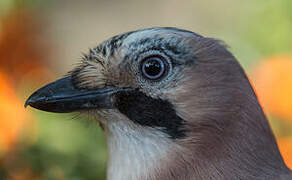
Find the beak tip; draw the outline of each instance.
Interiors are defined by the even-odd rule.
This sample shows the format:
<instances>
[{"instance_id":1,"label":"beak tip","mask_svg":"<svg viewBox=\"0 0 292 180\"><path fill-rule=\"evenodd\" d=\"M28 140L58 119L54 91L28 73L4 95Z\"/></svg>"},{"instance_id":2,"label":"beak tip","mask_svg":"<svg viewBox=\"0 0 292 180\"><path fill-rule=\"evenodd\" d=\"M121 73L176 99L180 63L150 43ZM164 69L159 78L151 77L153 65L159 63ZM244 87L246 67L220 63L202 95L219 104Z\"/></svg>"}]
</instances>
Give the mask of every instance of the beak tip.
<instances>
[{"instance_id":1,"label":"beak tip","mask_svg":"<svg viewBox=\"0 0 292 180\"><path fill-rule=\"evenodd\" d=\"M25 108L27 108L28 104L29 106L31 102L30 103L30 99L29 99L25 102L24 107Z\"/></svg>"},{"instance_id":2,"label":"beak tip","mask_svg":"<svg viewBox=\"0 0 292 180\"><path fill-rule=\"evenodd\" d=\"M24 105L25 108L27 108L27 106L33 106L31 105L35 102L34 101L32 97L31 95L26 101Z\"/></svg>"}]
</instances>

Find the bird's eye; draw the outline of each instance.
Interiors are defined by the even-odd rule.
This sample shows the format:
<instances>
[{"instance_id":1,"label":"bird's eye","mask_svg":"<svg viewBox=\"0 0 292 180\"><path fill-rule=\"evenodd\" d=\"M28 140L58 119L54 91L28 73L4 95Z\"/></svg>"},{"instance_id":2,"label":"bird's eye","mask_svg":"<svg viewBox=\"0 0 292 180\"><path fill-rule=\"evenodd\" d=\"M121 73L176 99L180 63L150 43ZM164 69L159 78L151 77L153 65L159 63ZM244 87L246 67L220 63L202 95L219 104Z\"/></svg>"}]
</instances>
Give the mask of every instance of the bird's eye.
<instances>
[{"instance_id":1,"label":"bird's eye","mask_svg":"<svg viewBox=\"0 0 292 180\"><path fill-rule=\"evenodd\" d=\"M152 80L156 80L160 78L165 74L166 68L165 60L161 57L157 57L153 56L154 57L149 57L143 60L141 65L141 69L143 76L147 78Z\"/></svg>"}]
</instances>

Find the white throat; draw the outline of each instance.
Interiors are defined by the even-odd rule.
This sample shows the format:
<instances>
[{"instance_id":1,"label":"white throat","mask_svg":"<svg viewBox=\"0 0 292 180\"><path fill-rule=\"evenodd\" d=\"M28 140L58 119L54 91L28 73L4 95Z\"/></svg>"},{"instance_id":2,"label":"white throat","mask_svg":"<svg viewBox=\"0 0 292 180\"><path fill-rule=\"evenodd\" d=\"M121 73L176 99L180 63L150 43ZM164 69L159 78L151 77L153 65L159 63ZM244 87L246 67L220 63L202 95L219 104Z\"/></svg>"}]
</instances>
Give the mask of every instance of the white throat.
<instances>
[{"instance_id":1,"label":"white throat","mask_svg":"<svg viewBox=\"0 0 292 180\"><path fill-rule=\"evenodd\" d=\"M121 120L108 122L105 128L105 131L107 136L107 140L109 155L107 178L109 180L131 180L154 179L156 172L159 172L159 168L170 151L178 146L172 140L168 138L166 134L158 130L153 128L149 128L140 126L133 123L128 120Z\"/></svg>"}]
</instances>

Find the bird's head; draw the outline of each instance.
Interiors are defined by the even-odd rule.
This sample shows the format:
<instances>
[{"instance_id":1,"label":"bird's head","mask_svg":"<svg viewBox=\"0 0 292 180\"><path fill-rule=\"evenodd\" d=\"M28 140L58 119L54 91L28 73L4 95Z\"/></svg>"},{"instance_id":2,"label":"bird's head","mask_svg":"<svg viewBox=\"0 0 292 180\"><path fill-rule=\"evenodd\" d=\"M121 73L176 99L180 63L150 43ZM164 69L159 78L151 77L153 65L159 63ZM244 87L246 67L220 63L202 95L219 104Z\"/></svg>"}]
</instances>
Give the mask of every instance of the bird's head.
<instances>
[{"instance_id":1,"label":"bird's head","mask_svg":"<svg viewBox=\"0 0 292 180\"><path fill-rule=\"evenodd\" d=\"M214 155L214 149L222 155L230 153L234 148L229 143L242 143L257 133L267 131L263 114L251 87L243 71L231 53L218 41L211 38L207 38L189 31L173 28L149 28L116 36L102 43L85 55L81 63L65 77L50 84L38 90L27 100L26 104L41 110L52 112L89 112L93 118L100 122L106 133L110 156L110 170L109 175L123 173L117 169L124 167L131 167L135 173L130 170L128 178L141 176L147 176L146 171L154 171L157 166L165 167L172 165L166 164L173 158L177 158L176 154L180 154L181 158L191 163L196 159L212 159ZM244 137L244 132L249 128L255 129L248 137ZM182 157L189 154L189 159ZM252 119L258 119L256 124Z\"/></svg>"}]
</instances>

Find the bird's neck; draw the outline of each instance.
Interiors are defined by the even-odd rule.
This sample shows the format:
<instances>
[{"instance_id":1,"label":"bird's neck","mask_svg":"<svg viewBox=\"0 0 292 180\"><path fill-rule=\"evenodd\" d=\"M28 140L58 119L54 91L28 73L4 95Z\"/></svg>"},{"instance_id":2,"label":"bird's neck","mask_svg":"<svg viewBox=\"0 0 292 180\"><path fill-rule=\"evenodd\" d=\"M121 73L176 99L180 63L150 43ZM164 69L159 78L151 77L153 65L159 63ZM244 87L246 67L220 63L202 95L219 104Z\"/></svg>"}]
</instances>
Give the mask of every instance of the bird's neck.
<instances>
[{"instance_id":1,"label":"bird's neck","mask_svg":"<svg viewBox=\"0 0 292 180\"><path fill-rule=\"evenodd\" d=\"M138 126L132 123L128 123L121 121L116 121L107 126L106 131L109 154L108 169L108 180L171 180L212 179L232 179L237 176L240 179L254 179L262 177L268 178L275 177L280 174L288 173L289 171L284 164L275 142L271 134L260 136L253 132L257 129L250 130L243 127L245 126L234 127L232 133L228 132L214 136L217 132L210 131L210 134L205 134L202 140L190 138L180 142L179 144L175 143L158 131L151 128L147 129Z\"/></svg>"},{"instance_id":2,"label":"bird's neck","mask_svg":"<svg viewBox=\"0 0 292 180\"><path fill-rule=\"evenodd\" d=\"M198 123L192 126L192 131L188 133L186 138L175 142L160 131L156 129L142 127L130 121L124 120L111 121L105 128L109 153L108 170L108 180L167 180L216 179L234 179L235 176L239 179L250 179L273 178L280 174L288 173L289 171L285 165L277 147L276 142L265 117L259 105L253 114L248 114L244 111L240 110L236 115L232 114L229 119L227 114L226 118L218 117L220 121L212 121L213 124L208 124L208 119L202 119L204 123ZM235 116L238 119L230 119ZM194 122L199 120L191 120Z\"/></svg>"}]
</instances>

